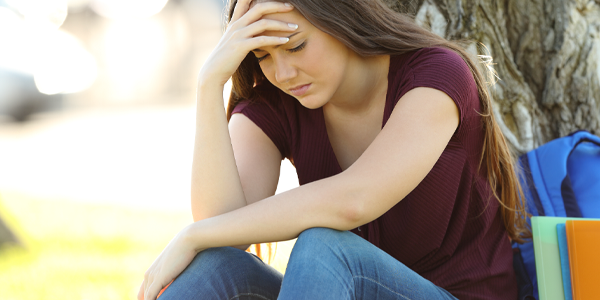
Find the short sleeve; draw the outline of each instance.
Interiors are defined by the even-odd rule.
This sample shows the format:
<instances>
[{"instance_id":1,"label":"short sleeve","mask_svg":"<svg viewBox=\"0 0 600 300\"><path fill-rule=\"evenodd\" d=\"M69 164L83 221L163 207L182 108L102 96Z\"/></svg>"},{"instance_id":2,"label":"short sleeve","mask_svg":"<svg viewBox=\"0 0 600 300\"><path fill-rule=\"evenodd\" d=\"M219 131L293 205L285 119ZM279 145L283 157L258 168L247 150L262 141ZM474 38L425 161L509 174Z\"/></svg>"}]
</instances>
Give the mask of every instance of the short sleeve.
<instances>
[{"instance_id":1,"label":"short sleeve","mask_svg":"<svg viewBox=\"0 0 600 300\"><path fill-rule=\"evenodd\" d=\"M239 113L243 114L253 122L268 136L278 149L282 155L282 159L286 157L290 158L290 149L286 133L284 129L286 126L286 119L284 114L276 107L264 101L243 101L236 106L231 114Z\"/></svg>"},{"instance_id":2,"label":"short sleeve","mask_svg":"<svg viewBox=\"0 0 600 300\"><path fill-rule=\"evenodd\" d=\"M443 48L424 48L417 52L412 58L409 64L409 68L412 73L412 88L421 87L430 87L442 91L452 98L459 110L460 114L460 124L462 124L466 115L475 112L475 108L479 107L479 101L477 87L474 77L469 67L460 55L451 50Z\"/></svg>"}]
</instances>

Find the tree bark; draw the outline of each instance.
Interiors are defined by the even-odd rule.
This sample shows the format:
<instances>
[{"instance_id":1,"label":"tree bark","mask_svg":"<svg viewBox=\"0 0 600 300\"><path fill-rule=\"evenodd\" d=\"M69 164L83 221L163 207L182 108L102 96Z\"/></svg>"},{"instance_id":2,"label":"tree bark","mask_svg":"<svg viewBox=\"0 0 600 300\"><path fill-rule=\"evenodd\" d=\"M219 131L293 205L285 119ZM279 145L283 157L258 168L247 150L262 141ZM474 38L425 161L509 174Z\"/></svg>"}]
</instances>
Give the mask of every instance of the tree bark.
<instances>
[{"instance_id":1,"label":"tree bark","mask_svg":"<svg viewBox=\"0 0 600 300\"><path fill-rule=\"evenodd\" d=\"M383 0L394 9L414 16L417 23L450 40L466 40L470 51L479 55L492 55L494 62L494 68L500 80L491 88L495 104L494 110L503 132L518 155L556 138L578 130L587 130L596 135L600 134L600 83L599 79L600 33L600 0ZM477 47L479 42L488 48Z\"/></svg>"}]
</instances>

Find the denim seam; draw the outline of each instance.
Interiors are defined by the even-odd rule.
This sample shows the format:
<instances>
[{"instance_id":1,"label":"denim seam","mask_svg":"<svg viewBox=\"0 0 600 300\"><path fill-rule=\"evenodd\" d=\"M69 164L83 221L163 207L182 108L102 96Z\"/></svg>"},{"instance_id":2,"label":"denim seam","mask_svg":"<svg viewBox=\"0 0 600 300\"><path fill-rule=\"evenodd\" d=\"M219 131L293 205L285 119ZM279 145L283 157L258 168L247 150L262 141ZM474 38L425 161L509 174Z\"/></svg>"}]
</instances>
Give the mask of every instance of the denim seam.
<instances>
[{"instance_id":1,"label":"denim seam","mask_svg":"<svg viewBox=\"0 0 600 300\"><path fill-rule=\"evenodd\" d=\"M235 296L230 299L231 300L238 298L242 296L253 296L261 298L261 299L270 300L270 299L261 295L252 293L243 293Z\"/></svg>"},{"instance_id":2,"label":"denim seam","mask_svg":"<svg viewBox=\"0 0 600 300\"><path fill-rule=\"evenodd\" d=\"M332 252L339 260L343 262L347 269L349 274L353 277L354 277L352 270L351 270L347 260L344 256L339 254L337 250L336 252L329 243L320 237L317 237L318 241L319 240L325 245L329 248L330 248ZM346 250L346 246L345 244L341 242L336 238L339 244L340 249ZM346 232L351 233L348 231L341 231L339 232L344 233ZM353 288L351 287L348 289L350 290ZM331 229L334 230L336 229Z\"/></svg>"},{"instance_id":3,"label":"denim seam","mask_svg":"<svg viewBox=\"0 0 600 300\"><path fill-rule=\"evenodd\" d=\"M358 278L368 280L377 284L388 290L393 293L405 299L410 300L412 300L411 299L402 294L398 293L394 291L390 288L383 284L377 281L367 277L361 276L353 276L353 278Z\"/></svg>"}]
</instances>

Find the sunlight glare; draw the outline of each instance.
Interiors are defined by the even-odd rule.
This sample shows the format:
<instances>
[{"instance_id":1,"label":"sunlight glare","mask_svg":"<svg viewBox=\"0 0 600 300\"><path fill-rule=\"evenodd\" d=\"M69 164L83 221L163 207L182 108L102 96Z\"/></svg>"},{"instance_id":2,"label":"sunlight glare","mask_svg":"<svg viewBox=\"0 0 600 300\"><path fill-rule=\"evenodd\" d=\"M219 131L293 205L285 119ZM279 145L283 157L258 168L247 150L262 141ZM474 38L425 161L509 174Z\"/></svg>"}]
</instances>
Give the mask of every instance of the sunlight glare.
<instances>
[{"instance_id":1,"label":"sunlight glare","mask_svg":"<svg viewBox=\"0 0 600 300\"><path fill-rule=\"evenodd\" d=\"M24 16L26 21L37 26L50 27L55 29L61 26L67 17L67 0L8 0L7 3L11 6L15 8Z\"/></svg>"},{"instance_id":2,"label":"sunlight glare","mask_svg":"<svg viewBox=\"0 0 600 300\"><path fill-rule=\"evenodd\" d=\"M18 23L21 22L21 18L15 13L11 10L7 8L3 7L0 7L0 29L3 28L9 28Z\"/></svg>"},{"instance_id":3,"label":"sunlight glare","mask_svg":"<svg viewBox=\"0 0 600 300\"><path fill-rule=\"evenodd\" d=\"M145 82L149 82L158 75L156 72L169 54L166 47L168 39L166 31L159 20L153 18L136 20L126 19L112 20L107 26L103 42L102 60L105 70L111 83L112 88L116 94L112 99L118 101L135 97L136 90L131 89L131 86L140 86Z\"/></svg>"},{"instance_id":4,"label":"sunlight glare","mask_svg":"<svg viewBox=\"0 0 600 300\"><path fill-rule=\"evenodd\" d=\"M168 1L169 0L91 0L91 6L94 11L100 15L105 17L114 19L145 18L155 15L162 10Z\"/></svg>"},{"instance_id":5,"label":"sunlight glare","mask_svg":"<svg viewBox=\"0 0 600 300\"><path fill-rule=\"evenodd\" d=\"M57 17L47 17L53 8L58 8L67 3L53 0L41 4L39 8L32 8L31 5L40 4L33 0L10 2L24 15L25 21L9 9L0 7L0 42L6 47L0 47L0 66L20 72L34 75L36 86L40 92L47 94L68 93L78 92L87 88L95 81L97 70L95 59L80 43L75 37L57 28L64 20Z\"/></svg>"},{"instance_id":6,"label":"sunlight glare","mask_svg":"<svg viewBox=\"0 0 600 300\"><path fill-rule=\"evenodd\" d=\"M68 4L69 10L74 10L78 11L88 6L90 1L91 0L68 0Z\"/></svg>"},{"instance_id":7,"label":"sunlight glare","mask_svg":"<svg viewBox=\"0 0 600 300\"><path fill-rule=\"evenodd\" d=\"M5 46L0 47L0 68L4 68L9 69L23 73L31 73L31 63L26 58L24 54L29 51L25 45L24 40L25 27L22 19L16 13L9 9L4 7L0 7L0 44Z\"/></svg>"},{"instance_id":8,"label":"sunlight glare","mask_svg":"<svg viewBox=\"0 0 600 300\"><path fill-rule=\"evenodd\" d=\"M39 55L34 74L35 83L39 91L46 94L69 93L73 93L81 91L92 85L96 78L97 74L97 68L95 59L79 42L75 37L63 31L59 30L44 35L45 39L39 42L44 45L43 51Z\"/></svg>"}]
</instances>

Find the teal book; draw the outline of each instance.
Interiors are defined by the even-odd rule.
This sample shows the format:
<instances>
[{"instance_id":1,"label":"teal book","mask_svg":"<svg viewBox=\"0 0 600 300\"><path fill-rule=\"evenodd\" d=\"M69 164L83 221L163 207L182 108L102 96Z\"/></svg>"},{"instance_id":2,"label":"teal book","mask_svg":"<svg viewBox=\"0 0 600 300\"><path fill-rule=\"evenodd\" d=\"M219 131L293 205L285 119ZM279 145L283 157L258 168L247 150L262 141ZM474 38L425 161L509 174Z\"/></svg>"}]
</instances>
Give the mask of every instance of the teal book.
<instances>
[{"instance_id":1,"label":"teal book","mask_svg":"<svg viewBox=\"0 0 600 300\"><path fill-rule=\"evenodd\" d=\"M535 216L531 218L535 260L539 295L539 300L565 300L560 259L560 253L558 243L557 224L566 222L566 220L579 220L582 218L555 217ZM593 219L585 219L588 220L595 220Z\"/></svg>"},{"instance_id":2,"label":"teal book","mask_svg":"<svg viewBox=\"0 0 600 300\"><path fill-rule=\"evenodd\" d=\"M567 237L566 228L566 224L562 223L557 225L557 233L559 250L562 276L564 295L565 300L571 300L573 299L571 283L571 278L569 258Z\"/></svg>"}]
</instances>

